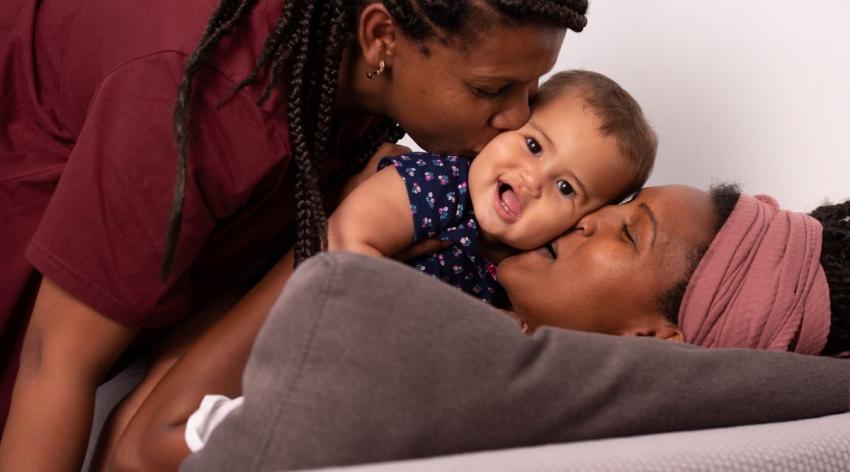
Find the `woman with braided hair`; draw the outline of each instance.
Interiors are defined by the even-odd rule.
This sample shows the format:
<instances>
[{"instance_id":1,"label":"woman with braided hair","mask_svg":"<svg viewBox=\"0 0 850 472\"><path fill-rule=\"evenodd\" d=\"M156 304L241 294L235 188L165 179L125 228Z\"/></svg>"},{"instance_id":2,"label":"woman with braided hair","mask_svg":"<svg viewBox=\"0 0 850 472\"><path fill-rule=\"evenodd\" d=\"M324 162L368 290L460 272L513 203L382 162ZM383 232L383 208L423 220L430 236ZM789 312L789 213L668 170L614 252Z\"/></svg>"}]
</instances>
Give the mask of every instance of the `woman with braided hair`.
<instances>
[{"instance_id":1,"label":"woman with braided hair","mask_svg":"<svg viewBox=\"0 0 850 472\"><path fill-rule=\"evenodd\" d=\"M344 177L360 169L382 142L397 140L403 127L426 150L471 156L500 131L520 127L528 117L528 100L541 76L554 65L567 29L581 31L585 24L586 0L379 0L205 0L200 2L99 0L51 2L11 0L0 15L2 73L0 157L0 216L6 229L0 236L6 255L0 274L0 426L5 422L0 450L0 470L72 470L79 467L91 418L94 390L129 346L149 346L152 328L167 326L203 308L208 300L286 241L293 239L297 263L325 247L326 227L325 205L340 191ZM245 344L221 341L223 354L204 354L220 374L240 370L248 351ZM248 296L228 317L258 318L239 334L250 340L272 299ZM238 376L227 376L226 385L238 390ZM273 270L262 283L278 284ZM216 362L226 356L228 368Z\"/></svg>"}]
</instances>

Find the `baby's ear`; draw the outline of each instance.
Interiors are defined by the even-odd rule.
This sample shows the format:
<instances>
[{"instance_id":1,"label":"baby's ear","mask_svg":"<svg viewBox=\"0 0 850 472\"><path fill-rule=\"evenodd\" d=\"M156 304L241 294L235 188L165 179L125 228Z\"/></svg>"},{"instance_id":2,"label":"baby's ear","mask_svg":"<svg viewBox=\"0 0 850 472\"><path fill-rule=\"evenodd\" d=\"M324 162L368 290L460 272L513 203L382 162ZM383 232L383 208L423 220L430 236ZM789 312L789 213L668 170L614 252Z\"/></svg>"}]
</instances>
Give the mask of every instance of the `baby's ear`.
<instances>
[{"instance_id":1,"label":"baby's ear","mask_svg":"<svg viewBox=\"0 0 850 472\"><path fill-rule=\"evenodd\" d=\"M617 334L628 336L646 336L678 342L684 342L684 336L681 330L675 325L663 318L654 317L653 319L644 321L638 325L624 330Z\"/></svg>"}]
</instances>

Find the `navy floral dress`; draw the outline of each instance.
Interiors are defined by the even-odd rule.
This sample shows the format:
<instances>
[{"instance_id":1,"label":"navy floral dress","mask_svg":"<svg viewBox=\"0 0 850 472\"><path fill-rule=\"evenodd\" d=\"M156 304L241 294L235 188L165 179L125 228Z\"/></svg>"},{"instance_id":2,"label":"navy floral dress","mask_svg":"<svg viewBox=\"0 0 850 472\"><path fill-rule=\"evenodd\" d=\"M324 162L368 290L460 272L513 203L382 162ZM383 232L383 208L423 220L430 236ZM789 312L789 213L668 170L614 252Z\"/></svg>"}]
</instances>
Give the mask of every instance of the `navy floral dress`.
<instances>
[{"instance_id":1,"label":"navy floral dress","mask_svg":"<svg viewBox=\"0 0 850 472\"><path fill-rule=\"evenodd\" d=\"M405 183L410 203L414 228L414 243L431 238L454 243L439 251L425 255L406 262L410 265L491 304L504 307L507 298L503 288L496 280L495 266L480 254L478 226L473 210L468 190L468 177L470 162L461 157L436 155L427 153L411 153L384 159L378 164L378 170L392 164Z\"/></svg>"}]
</instances>

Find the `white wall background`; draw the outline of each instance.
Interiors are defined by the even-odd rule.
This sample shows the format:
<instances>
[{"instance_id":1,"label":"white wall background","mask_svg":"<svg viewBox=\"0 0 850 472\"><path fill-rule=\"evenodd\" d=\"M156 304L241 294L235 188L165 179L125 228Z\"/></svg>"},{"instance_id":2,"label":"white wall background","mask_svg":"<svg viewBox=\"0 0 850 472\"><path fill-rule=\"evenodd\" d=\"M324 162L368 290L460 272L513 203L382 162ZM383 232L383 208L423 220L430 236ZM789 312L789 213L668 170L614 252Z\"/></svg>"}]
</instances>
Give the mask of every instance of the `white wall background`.
<instances>
[{"instance_id":1,"label":"white wall background","mask_svg":"<svg viewBox=\"0 0 850 472\"><path fill-rule=\"evenodd\" d=\"M597 0L591 1L588 27L580 34L568 33L556 70L575 68L592 69L609 75L635 96L660 135L658 162L649 184L684 183L704 188L714 181L736 181L749 193L766 193L776 196L784 207L809 211L828 198L834 201L850 198L850 0L815 0L808 2L785 0Z\"/></svg>"}]
</instances>

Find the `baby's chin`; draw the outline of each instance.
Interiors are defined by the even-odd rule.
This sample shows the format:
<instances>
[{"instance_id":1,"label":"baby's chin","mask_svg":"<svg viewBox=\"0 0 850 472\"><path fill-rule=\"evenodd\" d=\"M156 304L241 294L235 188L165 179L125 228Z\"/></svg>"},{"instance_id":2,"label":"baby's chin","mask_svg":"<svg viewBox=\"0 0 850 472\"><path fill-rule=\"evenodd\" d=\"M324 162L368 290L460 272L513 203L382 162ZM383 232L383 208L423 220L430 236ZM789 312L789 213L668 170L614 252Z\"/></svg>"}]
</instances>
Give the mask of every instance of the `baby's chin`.
<instances>
[{"instance_id":1,"label":"baby's chin","mask_svg":"<svg viewBox=\"0 0 850 472\"><path fill-rule=\"evenodd\" d=\"M518 252L526 251L536 249L545 244L553 238L546 239L541 241L541 236L524 231L516 231L516 229L506 225L491 225L489 221L481 219L478 222L479 233L483 241L494 244L504 245L514 249Z\"/></svg>"}]
</instances>

